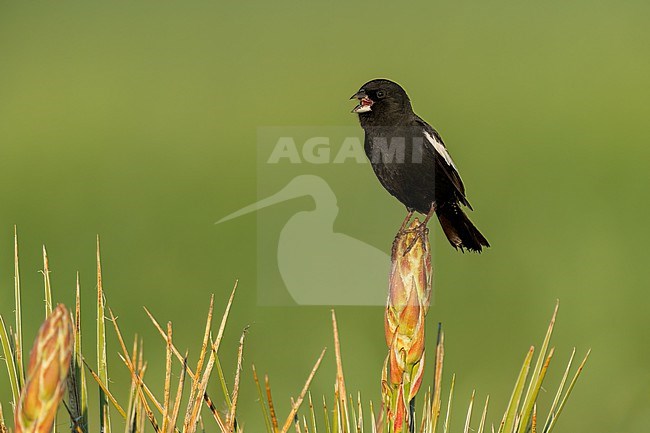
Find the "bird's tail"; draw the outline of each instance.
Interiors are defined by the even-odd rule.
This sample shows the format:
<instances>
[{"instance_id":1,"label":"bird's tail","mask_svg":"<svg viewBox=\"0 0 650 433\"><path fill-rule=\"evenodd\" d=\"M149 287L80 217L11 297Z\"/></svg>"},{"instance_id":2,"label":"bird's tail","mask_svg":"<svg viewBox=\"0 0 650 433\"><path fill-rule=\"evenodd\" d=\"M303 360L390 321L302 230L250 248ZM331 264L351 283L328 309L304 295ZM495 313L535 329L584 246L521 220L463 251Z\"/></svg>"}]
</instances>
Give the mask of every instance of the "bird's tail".
<instances>
[{"instance_id":1,"label":"bird's tail","mask_svg":"<svg viewBox=\"0 0 650 433\"><path fill-rule=\"evenodd\" d=\"M453 247L462 251L466 249L470 251L481 253L483 247L488 247L490 246L487 240L473 224L456 202L442 207L436 211L439 220L443 230L447 238Z\"/></svg>"}]
</instances>

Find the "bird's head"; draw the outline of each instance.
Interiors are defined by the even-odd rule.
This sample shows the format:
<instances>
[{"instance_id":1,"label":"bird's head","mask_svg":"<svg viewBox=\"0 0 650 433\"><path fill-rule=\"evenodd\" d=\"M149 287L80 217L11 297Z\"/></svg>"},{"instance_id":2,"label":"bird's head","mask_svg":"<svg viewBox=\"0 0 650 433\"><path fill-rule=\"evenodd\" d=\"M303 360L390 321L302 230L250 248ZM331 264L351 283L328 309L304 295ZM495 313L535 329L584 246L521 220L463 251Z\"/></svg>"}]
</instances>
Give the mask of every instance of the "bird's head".
<instances>
[{"instance_id":1,"label":"bird's head","mask_svg":"<svg viewBox=\"0 0 650 433\"><path fill-rule=\"evenodd\" d=\"M383 123L387 126L391 123L391 120L396 120L407 114L411 114L412 110L409 97L400 85L392 81L385 79L375 79L364 84L350 99L357 99L360 103L351 111L358 114L362 125L367 122L376 124Z\"/></svg>"}]
</instances>

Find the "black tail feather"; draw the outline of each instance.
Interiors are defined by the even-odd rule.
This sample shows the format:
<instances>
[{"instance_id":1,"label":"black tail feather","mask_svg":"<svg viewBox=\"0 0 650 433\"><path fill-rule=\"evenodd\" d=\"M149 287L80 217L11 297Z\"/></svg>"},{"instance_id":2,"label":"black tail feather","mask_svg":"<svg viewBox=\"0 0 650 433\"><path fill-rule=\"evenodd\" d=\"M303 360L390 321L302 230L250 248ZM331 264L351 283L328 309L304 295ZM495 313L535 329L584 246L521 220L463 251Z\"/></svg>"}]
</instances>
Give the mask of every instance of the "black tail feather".
<instances>
[{"instance_id":1,"label":"black tail feather","mask_svg":"<svg viewBox=\"0 0 650 433\"><path fill-rule=\"evenodd\" d=\"M487 240L473 224L456 202L442 207L436 211L439 220L443 230L447 238L453 247L462 251L465 249L471 251L480 253L484 247L490 246Z\"/></svg>"}]
</instances>

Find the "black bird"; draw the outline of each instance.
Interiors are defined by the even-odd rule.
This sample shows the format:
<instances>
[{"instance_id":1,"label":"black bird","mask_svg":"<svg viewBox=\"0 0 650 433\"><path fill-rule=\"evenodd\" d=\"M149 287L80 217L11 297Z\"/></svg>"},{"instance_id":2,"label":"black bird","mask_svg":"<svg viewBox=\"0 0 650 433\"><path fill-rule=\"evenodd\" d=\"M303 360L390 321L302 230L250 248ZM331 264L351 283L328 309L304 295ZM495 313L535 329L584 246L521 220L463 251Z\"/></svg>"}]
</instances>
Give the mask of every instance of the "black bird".
<instances>
[{"instance_id":1,"label":"black bird","mask_svg":"<svg viewBox=\"0 0 650 433\"><path fill-rule=\"evenodd\" d=\"M352 111L358 114L360 123L365 132L364 148L377 177L386 190L406 206L408 213L399 232L405 231L415 210L427 216L418 229L423 234L430 218L435 213L449 242L456 249L481 252L483 247L489 247L488 241L471 222L459 205L473 209L465 196L465 189L457 169L437 131L413 112L409 97L399 84L385 79L375 79L365 84L350 99L358 99L359 103Z\"/></svg>"}]
</instances>

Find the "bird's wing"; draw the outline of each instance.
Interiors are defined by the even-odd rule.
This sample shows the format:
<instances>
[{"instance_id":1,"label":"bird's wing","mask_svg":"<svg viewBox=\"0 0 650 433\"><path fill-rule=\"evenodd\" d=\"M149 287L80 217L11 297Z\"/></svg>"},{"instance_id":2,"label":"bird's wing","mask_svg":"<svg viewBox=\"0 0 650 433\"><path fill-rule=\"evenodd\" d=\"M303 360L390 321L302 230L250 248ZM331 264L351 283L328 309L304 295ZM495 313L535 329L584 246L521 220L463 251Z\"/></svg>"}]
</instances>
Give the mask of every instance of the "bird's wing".
<instances>
[{"instance_id":1,"label":"bird's wing","mask_svg":"<svg viewBox=\"0 0 650 433\"><path fill-rule=\"evenodd\" d=\"M424 141L434 153L436 157L436 168L441 170L454 187L457 193L459 201L466 206L473 210L465 195L465 189L463 183L456 166L444 144L443 140L435 129L422 119L416 116L416 123L423 128Z\"/></svg>"}]
</instances>

